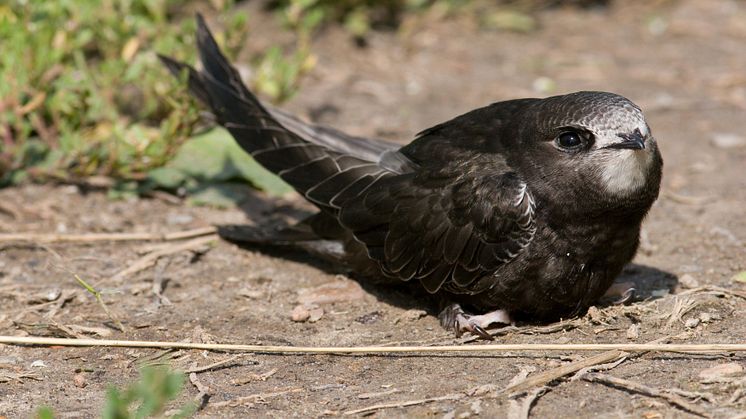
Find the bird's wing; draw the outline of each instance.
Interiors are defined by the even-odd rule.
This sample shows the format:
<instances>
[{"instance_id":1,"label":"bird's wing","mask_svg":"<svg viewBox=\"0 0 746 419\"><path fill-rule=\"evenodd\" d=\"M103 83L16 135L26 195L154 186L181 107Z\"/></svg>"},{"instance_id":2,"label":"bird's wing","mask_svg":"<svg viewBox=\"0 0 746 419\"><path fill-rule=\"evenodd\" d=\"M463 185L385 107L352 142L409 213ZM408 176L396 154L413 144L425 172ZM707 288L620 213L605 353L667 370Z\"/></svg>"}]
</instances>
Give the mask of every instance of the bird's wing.
<instances>
[{"instance_id":1,"label":"bird's wing","mask_svg":"<svg viewBox=\"0 0 746 419\"><path fill-rule=\"evenodd\" d=\"M349 135L334 128L322 125L306 123L297 117L280 109L271 107L265 105L270 114L283 126L292 132L310 142L369 161L377 161L385 152L399 149L402 145L383 140Z\"/></svg>"},{"instance_id":2,"label":"bird's wing","mask_svg":"<svg viewBox=\"0 0 746 419\"><path fill-rule=\"evenodd\" d=\"M159 56L169 70L177 75L187 72L190 92L207 105L215 115L218 122L229 130L240 146L265 168L277 174L313 203L332 214L336 213L338 200L342 197L359 193L382 177L413 170L414 166L408 159L389 144L344 135L327 128L305 125L298 120L278 112L270 112L242 82L238 73L222 53L202 17L198 15L197 43L203 69L198 71L188 65L164 56ZM277 117L302 133L297 133L286 128Z\"/></svg>"},{"instance_id":3,"label":"bird's wing","mask_svg":"<svg viewBox=\"0 0 746 419\"><path fill-rule=\"evenodd\" d=\"M452 177L442 171L422 169L417 172L385 177L355 198L344 203L339 211L341 224L352 231L356 239L366 245L370 258L378 262L385 274L407 281L416 277L431 294L442 288L455 293L475 293L480 291L478 279L492 273L520 253L533 238L536 228L534 224L534 203L526 184L513 172L504 172L498 175L463 174Z\"/></svg>"}]
</instances>

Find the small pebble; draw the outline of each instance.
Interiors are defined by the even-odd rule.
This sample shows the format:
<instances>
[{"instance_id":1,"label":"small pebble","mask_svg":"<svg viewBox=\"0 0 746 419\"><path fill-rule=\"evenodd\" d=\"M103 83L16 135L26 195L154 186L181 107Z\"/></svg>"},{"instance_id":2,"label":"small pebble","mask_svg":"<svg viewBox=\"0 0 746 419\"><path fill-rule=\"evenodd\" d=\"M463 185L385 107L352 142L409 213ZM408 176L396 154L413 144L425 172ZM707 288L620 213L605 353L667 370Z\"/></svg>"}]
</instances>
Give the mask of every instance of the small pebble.
<instances>
[{"instance_id":1,"label":"small pebble","mask_svg":"<svg viewBox=\"0 0 746 419\"><path fill-rule=\"evenodd\" d=\"M687 328L694 328L698 326L700 322L700 319L698 318L691 318L687 320L686 319L685 326Z\"/></svg>"},{"instance_id":2,"label":"small pebble","mask_svg":"<svg viewBox=\"0 0 746 419\"><path fill-rule=\"evenodd\" d=\"M36 360L31 363L31 367L34 368L46 368L47 366L43 360Z\"/></svg>"},{"instance_id":3,"label":"small pebble","mask_svg":"<svg viewBox=\"0 0 746 419\"><path fill-rule=\"evenodd\" d=\"M587 313L593 323L603 323L603 317L604 317L600 310L595 306L591 306L590 308L589 306Z\"/></svg>"},{"instance_id":4,"label":"small pebble","mask_svg":"<svg viewBox=\"0 0 746 419\"><path fill-rule=\"evenodd\" d=\"M640 334L640 326L637 324L633 324L627 329L626 334L627 339L634 340L638 339Z\"/></svg>"},{"instance_id":5,"label":"small pebble","mask_svg":"<svg viewBox=\"0 0 746 419\"><path fill-rule=\"evenodd\" d=\"M57 300L61 295L61 290L59 289L55 289L49 292L48 292L46 296L45 297L49 302Z\"/></svg>"},{"instance_id":6,"label":"small pebble","mask_svg":"<svg viewBox=\"0 0 746 419\"><path fill-rule=\"evenodd\" d=\"M685 288L689 288L690 289L699 287L700 285L697 279L693 276L689 274L682 274L678 279L679 284L683 287Z\"/></svg>"},{"instance_id":7,"label":"small pebble","mask_svg":"<svg viewBox=\"0 0 746 419\"><path fill-rule=\"evenodd\" d=\"M56 232L62 234L67 232L68 230L66 224L59 222L56 227Z\"/></svg>"},{"instance_id":8,"label":"small pebble","mask_svg":"<svg viewBox=\"0 0 746 419\"><path fill-rule=\"evenodd\" d=\"M75 374L73 378L73 382L75 386L79 388L83 388L87 386L87 382L84 375L82 374Z\"/></svg>"},{"instance_id":9,"label":"small pebble","mask_svg":"<svg viewBox=\"0 0 746 419\"><path fill-rule=\"evenodd\" d=\"M309 317L308 320L310 323L314 323L321 319L323 316L324 312L323 308L319 307L315 307L317 308L312 308L309 313Z\"/></svg>"},{"instance_id":10,"label":"small pebble","mask_svg":"<svg viewBox=\"0 0 746 419\"><path fill-rule=\"evenodd\" d=\"M303 304L299 304L292 310L291 315L292 321L297 322L303 322L307 321L310 317L310 311Z\"/></svg>"},{"instance_id":11,"label":"small pebble","mask_svg":"<svg viewBox=\"0 0 746 419\"><path fill-rule=\"evenodd\" d=\"M299 304L293 309L291 313L291 317L292 321L297 322L305 322L307 321L311 323L317 322L319 320L323 317L324 312L323 308L316 306L310 306L303 304Z\"/></svg>"}]
</instances>

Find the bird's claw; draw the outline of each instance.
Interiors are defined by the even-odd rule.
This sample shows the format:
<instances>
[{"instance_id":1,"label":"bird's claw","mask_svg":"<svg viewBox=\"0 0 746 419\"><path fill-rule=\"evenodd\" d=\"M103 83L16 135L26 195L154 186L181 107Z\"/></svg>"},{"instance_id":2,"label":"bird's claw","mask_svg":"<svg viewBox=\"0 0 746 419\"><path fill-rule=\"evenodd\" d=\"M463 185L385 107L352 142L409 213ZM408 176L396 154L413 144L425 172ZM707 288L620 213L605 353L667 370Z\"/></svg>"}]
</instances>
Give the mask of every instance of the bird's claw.
<instances>
[{"instance_id":1,"label":"bird's claw","mask_svg":"<svg viewBox=\"0 0 746 419\"><path fill-rule=\"evenodd\" d=\"M636 295L637 289L633 286L636 284L630 282L613 283L601 298L611 305L625 305L633 301Z\"/></svg>"},{"instance_id":2,"label":"bird's claw","mask_svg":"<svg viewBox=\"0 0 746 419\"><path fill-rule=\"evenodd\" d=\"M494 337L488 333L485 329L480 326L475 324L471 324L472 327L470 331L474 333L487 340L494 340Z\"/></svg>"},{"instance_id":3,"label":"bird's claw","mask_svg":"<svg viewBox=\"0 0 746 419\"><path fill-rule=\"evenodd\" d=\"M620 297L612 302L613 305L625 305L633 300L636 295L636 289L633 287L631 287L624 291Z\"/></svg>"},{"instance_id":4,"label":"bird's claw","mask_svg":"<svg viewBox=\"0 0 746 419\"><path fill-rule=\"evenodd\" d=\"M439 315L441 325L448 330L453 330L458 338L465 332L469 332L487 340L494 340L494 337L485 329L494 323L499 323L510 324L511 322L508 313L502 310L498 310L479 315L472 315L467 313L457 304L452 304L444 309Z\"/></svg>"}]
</instances>

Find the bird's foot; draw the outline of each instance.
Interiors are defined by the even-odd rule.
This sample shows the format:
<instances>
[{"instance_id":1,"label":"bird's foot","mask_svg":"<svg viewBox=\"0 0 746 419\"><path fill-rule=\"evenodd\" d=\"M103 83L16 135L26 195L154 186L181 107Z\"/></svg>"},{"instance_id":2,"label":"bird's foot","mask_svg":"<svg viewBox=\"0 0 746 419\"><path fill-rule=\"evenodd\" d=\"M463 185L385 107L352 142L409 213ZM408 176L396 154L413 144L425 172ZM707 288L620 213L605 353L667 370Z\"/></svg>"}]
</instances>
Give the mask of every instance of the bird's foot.
<instances>
[{"instance_id":1,"label":"bird's foot","mask_svg":"<svg viewBox=\"0 0 746 419\"><path fill-rule=\"evenodd\" d=\"M636 290L634 287L634 283L628 282L621 283L614 283L605 293L602 298L609 299L612 305L623 305L631 302L634 298L636 294Z\"/></svg>"},{"instance_id":2,"label":"bird's foot","mask_svg":"<svg viewBox=\"0 0 746 419\"><path fill-rule=\"evenodd\" d=\"M447 330L455 331L458 338L464 332L470 332L488 340L494 339L486 330L489 326L496 323L511 324L512 322L508 312L504 310L496 310L480 315L474 315L466 313L459 304L451 304L441 311L438 317L442 326Z\"/></svg>"}]
</instances>

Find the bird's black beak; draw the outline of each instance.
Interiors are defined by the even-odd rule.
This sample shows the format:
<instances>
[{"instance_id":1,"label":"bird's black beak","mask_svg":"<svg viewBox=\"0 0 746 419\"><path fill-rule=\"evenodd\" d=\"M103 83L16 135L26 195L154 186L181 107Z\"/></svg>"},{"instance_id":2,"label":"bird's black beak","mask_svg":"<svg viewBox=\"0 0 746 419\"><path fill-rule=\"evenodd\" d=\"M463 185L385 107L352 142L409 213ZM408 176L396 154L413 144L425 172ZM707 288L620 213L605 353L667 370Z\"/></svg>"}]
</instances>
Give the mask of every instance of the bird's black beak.
<instances>
[{"instance_id":1,"label":"bird's black beak","mask_svg":"<svg viewBox=\"0 0 746 419\"><path fill-rule=\"evenodd\" d=\"M606 148L619 149L627 149L640 150L645 148L645 139L642 135L639 129L635 129L634 133L620 133L616 135L622 139L622 141L606 146Z\"/></svg>"}]
</instances>

